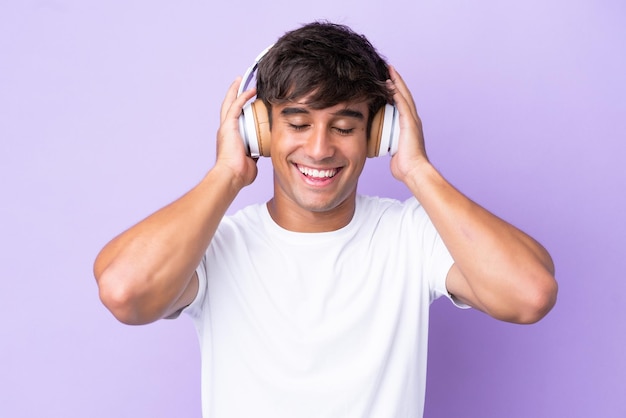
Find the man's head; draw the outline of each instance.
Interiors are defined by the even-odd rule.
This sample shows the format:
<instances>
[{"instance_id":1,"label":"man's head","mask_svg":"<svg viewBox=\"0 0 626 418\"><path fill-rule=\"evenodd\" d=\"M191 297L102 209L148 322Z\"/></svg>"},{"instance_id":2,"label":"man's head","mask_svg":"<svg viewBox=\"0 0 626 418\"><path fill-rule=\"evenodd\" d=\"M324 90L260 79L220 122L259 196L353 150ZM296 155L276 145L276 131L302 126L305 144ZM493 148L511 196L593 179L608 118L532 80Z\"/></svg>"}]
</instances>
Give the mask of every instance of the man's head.
<instances>
[{"instance_id":1,"label":"man's head","mask_svg":"<svg viewBox=\"0 0 626 418\"><path fill-rule=\"evenodd\" d=\"M391 100L392 95L386 83L389 77L387 64L366 38L341 25L323 22L315 22L287 33L279 39L260 60L256 73L258 98L266 104L272 127L270 148L274 175L274 196L268 207L274 220L285 229L303 232L318 232L334 230L345 226L354 214L357 184L368 154L368 140L373 118L378 110Z\"/></svg>"},{"instance_id":2,"label":"man's head","mask_svg":"<svg viewBox=\"0 0 626 418\"><path fill-rule=\"evenodd\" d=\"M321 109L348 102L368 102L368 130L373 116L382 106L391 101L391 94L385 82L389 77L387 64L365 37L356 33L346 26L324 22L315 22L284 34L261 60L257 72L257 96L267 104L270 116L272 105L284 104L307 97L307 104L314 109Z\"/></svg>"}]
</instances>

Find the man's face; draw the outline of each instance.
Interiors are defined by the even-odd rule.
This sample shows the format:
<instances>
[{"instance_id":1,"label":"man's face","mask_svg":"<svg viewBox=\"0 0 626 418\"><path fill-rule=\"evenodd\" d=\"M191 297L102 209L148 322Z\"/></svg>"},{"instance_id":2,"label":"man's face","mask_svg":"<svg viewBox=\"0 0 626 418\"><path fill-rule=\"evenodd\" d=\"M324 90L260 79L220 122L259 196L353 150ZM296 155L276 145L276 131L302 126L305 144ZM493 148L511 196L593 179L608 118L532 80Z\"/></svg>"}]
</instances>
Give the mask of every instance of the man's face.
<instances>
[{"instance_id":1,"label":"man's face","mask_svg":"<svg viewBox=\"0 0 626 418\"><path fill-rule=\"evenodd\" d=\"M318 214L332 214L336 211L347 206L353 209L358 179L364 166L367 152L366 133L368 113L367 102L353 103L343 103L326 109L313 109L307 105L305 98L299 102L272 106L271 155L274 171L274 201L280 208L298 212L314 212Z\"/></svg>"}]
</instances>

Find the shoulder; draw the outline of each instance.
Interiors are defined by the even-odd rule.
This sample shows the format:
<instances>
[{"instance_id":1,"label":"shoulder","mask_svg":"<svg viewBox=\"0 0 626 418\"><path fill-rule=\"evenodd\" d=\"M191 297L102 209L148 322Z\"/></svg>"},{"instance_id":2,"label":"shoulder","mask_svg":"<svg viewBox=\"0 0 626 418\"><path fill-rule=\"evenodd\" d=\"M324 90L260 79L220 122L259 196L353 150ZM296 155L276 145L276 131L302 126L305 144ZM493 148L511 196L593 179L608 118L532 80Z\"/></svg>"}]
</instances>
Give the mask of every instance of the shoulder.
<instances>
[{"instance_id":1,"label":"shoulder","mask_svg":"<svg viewBox=\"0 0 626 418\"><path fill-rule=\"evenodd\" d=\"M402 204L399 200L391 198L374 196L364 195L357 195L356 205L359 209L367 212L368 213L373 212L377 212L390 210L394 210L400 207Z\"/></svg>"},{"instance_id":2,"label":"shoulder","mask_svg":"<svg viewBox=\"0 0 626 418\"><path fill-rule=\"evenodd\" d=\"M422 210L420 203L413 197L408 198L407 200L402 201L392 198L373 196L359 195L357 197L357 207L363 216L369 217L372 216L403 216L409 213L414 213Z\"/></svg>"},{"instance_id":3,"label":"shoulder","mask_svg":"<svg viewBox=\"0 0 626 418\"><path fill-rule=\"evenodd\" d=\"M226 215L222 218L211 242L210 247L224 245L228 246L228 242L232 243L258 233L263 229L265 224L264 213L265 204L253 204Z\"/></svg>"},{"instance_id":4,"label":"shoulder","mask_svg":"<svg viewBox=\"0 0 626 418\"><path fill-rule=\"evenodd\" d=\"M391 234L397 242L404 241L411 242L415 240L421 240L428 237L434 238L437 234L433 224L423 207L418 200L412 197L402 201L397 199L365 196L359 196L357 202L357 223L365 230L372 228L377 233Z\"/></svg>"},{"instance_id":5,"label":"shoulder","mask_svg":"<svg viewBox=\"0 0 626 418\"><path fill-rule=\"evenodd\" d=\"M265 204L257 203L259 204L253 204L242 208L230 214L225 215L220 222L219 229L228 228L246 228L257 225L262 225L265 221L265 215L267 211Z\"/></svg>"}]
</instances>

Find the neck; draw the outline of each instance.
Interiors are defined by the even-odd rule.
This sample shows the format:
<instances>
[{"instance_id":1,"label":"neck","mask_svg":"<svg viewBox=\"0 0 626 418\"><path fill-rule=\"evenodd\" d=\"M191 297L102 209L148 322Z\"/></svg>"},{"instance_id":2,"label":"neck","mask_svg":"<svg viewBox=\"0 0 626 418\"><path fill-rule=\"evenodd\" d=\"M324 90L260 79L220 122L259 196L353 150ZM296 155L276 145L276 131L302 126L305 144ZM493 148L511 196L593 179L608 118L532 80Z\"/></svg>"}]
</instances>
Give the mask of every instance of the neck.
<instances>
[{"instance_id":1,"label":"neck","mask_svg":"<svg viewBox=\"0 0 626 418\"><path fill-rule=\"evenodd\" d=\"M354 215L356 203L356 190L346 199L331 209L318 211L305 209L292 202L275 196L266 204L270 215L277 224L284 229L295 232L316 233L334 231L342 228L349 224Z\"/></svg>"}]
</instances>

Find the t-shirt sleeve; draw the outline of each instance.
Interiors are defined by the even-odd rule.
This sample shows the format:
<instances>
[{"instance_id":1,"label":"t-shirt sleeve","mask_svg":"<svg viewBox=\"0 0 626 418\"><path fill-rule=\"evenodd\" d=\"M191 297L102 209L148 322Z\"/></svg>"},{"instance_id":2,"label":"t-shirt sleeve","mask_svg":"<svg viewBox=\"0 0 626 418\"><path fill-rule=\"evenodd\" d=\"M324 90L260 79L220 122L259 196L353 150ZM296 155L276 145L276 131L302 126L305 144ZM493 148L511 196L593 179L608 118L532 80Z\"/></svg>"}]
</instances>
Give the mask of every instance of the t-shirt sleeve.
<instances>
[{"instance_id":1,"label":"t-shirt sleeve","mask_svg":"<svg viewBox=\"0 0 626 418\"><path fill-rule=\"evenodd\" d=\"M198 278L198 291L196 296L192 303L182 310L193 318L197 318L201 315L203 307L203 302L205 298L206 294L207 284L207 274L206 263L207 257L206 252L196 269L196 273Z\"/></svg>"},{"instance_id":2,"label":"t-shirt sleeve","mask_svg":"<svg viewBox=\"0 0 626 418\"><path fill-rule=\"evenodd\" d=\"M430 303L442 296L447 297L456 306L460 308L469 308L469 306L461 302L452 296L448 291L446 285L447 275L454 264L454 260L438 232L430 219L421 205L415 198L411 198L405 203L412 209L414 218L418 225L419 230L421 231L423 256L425 261L424 270L424 275L428 279L430 291Z\"/></svg>"},{"instance_id":3,"label":"t-shirt sleeve","mask_svg":"<svg viewBox=\"0 0 626 418\"><path fill-rule=\"evenodd\" d=\"M470 306L461 302L448 292L446 284L447 275L454 264L454 260L437 232L434 248L439 248L439 250L434 253L432 258L433 266L431 272L428 277L430 278L431 298L431 302L440 297L443 296L447 297L455 306L464 309L470 308Z\"/></svg>"}]
</instances>

